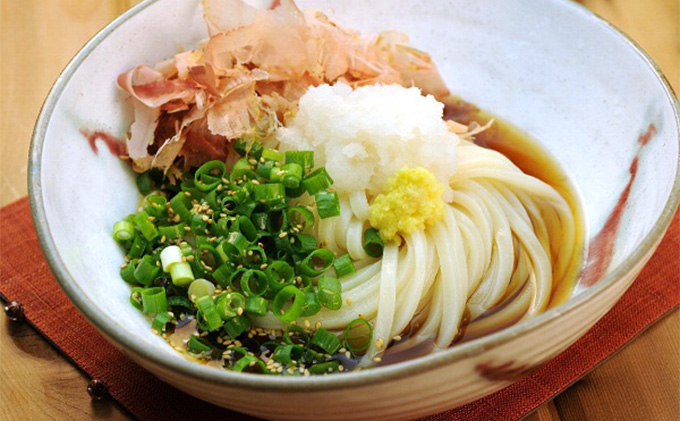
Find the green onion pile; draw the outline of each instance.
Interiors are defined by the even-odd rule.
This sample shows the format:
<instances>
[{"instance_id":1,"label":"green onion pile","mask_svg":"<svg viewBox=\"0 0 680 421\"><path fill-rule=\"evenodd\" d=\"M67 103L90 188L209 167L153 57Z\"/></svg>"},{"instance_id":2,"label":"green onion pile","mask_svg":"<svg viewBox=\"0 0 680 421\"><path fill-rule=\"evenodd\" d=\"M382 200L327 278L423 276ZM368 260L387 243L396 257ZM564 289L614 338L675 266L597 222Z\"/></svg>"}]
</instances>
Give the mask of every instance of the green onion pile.
<instances>
[{"instance_id":1,"label":"green onion pile","mask_svg":"<svg viewBox=\"0 0 680 421\"><path fill-rule=\"evenodd\" d=\"M299 326L296 319L316 315L322 309L339 310L342 306L341 285L337 278L357 271L348 255L337 257L330 250L320 247L314 236L304 233L314 225L315 217L310 207L292 205L290 201L307 193L315 198L319 218L339 216L340 208L337 193L329 189L334 182L323 167L313 170L313 151L280 151L238 141L233 147L242 157L228 171L223 161L209 161L175 182L154 171L140 174L137 179L138 188L145 197L140 211L114 224L113 237L126 251L126 261L121 267L120 276L132 286L131 304L152 318L152 330L168 339L175 330L195 321L197 329L179 348L197 358L222 361L225 368L236 371L291 375L325 374L350 369L356 355L366 350L371 339L372 326L364 319L355 319L341 336L316 326ZM253 327L252 318L272 313L287 327L286 331ZM337 277L324 275L332 266Z\"/></svg>"}]
</instances>

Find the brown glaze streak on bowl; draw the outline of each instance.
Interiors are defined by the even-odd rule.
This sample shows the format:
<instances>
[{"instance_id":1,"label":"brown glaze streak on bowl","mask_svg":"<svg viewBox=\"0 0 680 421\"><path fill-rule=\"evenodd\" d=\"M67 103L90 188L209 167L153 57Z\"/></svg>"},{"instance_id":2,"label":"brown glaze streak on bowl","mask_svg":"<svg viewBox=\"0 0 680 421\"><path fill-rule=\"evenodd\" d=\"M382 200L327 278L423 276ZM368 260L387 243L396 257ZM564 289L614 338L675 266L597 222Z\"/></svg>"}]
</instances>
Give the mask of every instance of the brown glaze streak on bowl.
<instances>
[{"instance_id":1,"label":"brown glaze streak on bowl","mask_svg":"<svg viewBox=\"0 0 680 421\"><path fill-rule=\"evenodd\" d=\"M96 154L98 154L98 148L96 144L96 140L103 140L111 154L117 156L121 157L127 154L127 150L124 141L121 140L109 133L101 130L90 131L86 129L79 130L88 142L92 151Z\"/></svg>"},{"instance_id":2,"label":"brown glaze streak on bowl","mask_svg":"<svg viewBox=\"0 0 680 421\"><path fill-rule=\"evenodd\" d=\"M621 193L617 202L607 219L605 225L591 241L588 253L587 262L579 283L583 286L587 287L592 285L602 278L610 264L614 251L614 247L617 236L616 235L631 192L632 186L637 176L639 159L645 147L651 140L657 132L655 124L650 123L647 128L638 138L639 147L633 159L629 168L629 180L626 186Z\"/></svg>"}]
</instances>

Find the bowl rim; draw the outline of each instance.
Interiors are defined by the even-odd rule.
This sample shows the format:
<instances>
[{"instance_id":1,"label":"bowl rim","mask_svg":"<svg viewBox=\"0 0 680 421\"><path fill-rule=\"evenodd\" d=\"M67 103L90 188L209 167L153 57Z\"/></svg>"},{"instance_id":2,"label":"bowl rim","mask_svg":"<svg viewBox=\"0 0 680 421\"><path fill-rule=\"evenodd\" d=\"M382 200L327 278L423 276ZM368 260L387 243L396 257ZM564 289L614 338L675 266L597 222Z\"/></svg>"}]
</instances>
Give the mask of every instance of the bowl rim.
<instances>
[{"instance_id":1,"label":"bowl rim","mask_svg":"<svg viewBox=\"0 0 680 421\"><path fill-rule=\"evenodd\" d=\"M28 176L29 201L39 241L47 261L58 282L69 298L86 318L109 340L117 344L123 351L154 365L161 366L198 380L220 385L265 391L317 391L341 388L359 387L419 374L466 358L503 344L517 337L542 326L563 314L575 311L594 297L602 293L618 281L627 273L638 267L653 252L665 233L680 202L680 152L675 177L668 200L655 224L633 253L599 282L571 300L532 319L442 351L395 364L363 371L327 376L295 377L270 376L219 370L169 355L154 353L110 326L106 318L96 311L96 304L78 292L78 287L58 253L48 225L43 200L41 178L41 159L47 128L56 104L62 92L79 66L107 36L128 20L159 0L145 0L116 18L91 38L71 60L57 78L42 106L34 127L29 155ZM578 3L567 0L549 0L561 7L569 8L594 24L601 25L633 49L652 71L660 83L673 110L680 144L680 105L668 81L659 67L637 43L613 25Z\"/></svg>"}]
</instances>

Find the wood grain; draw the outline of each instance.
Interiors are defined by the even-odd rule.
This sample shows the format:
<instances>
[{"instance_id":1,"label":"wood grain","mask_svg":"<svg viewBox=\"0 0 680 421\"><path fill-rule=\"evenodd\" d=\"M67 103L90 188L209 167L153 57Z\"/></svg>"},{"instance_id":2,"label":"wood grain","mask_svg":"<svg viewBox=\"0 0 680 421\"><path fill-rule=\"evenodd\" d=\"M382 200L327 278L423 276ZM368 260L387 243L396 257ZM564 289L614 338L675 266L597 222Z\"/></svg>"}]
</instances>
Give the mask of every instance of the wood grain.
<instances>
[{"instance_id":1,"label":"wood grain","mask_svg":"<svg viewBox=\"0 0 680 421\"><path fill-rule=\"evenodd\" d=\"M55 78L80 47L104 25L139 1L130 0L0 0L0 205L7 204L26 194L26 165L31 131L41 105ZM680 312L675 312L646 331L620 352L553 400L545 404L526 419L533 421L576 420L663 420L680 419ZM28 325L12 325L3 314L0 324L0 420L31 419L125 419L129 417L116 403L109 400L92 402L86 392L87 379ZM583 0L582 3L623 30L644 48L659 65L677 92L680 88L680 2L676 0Z\"/></svg>"}]
</instances>

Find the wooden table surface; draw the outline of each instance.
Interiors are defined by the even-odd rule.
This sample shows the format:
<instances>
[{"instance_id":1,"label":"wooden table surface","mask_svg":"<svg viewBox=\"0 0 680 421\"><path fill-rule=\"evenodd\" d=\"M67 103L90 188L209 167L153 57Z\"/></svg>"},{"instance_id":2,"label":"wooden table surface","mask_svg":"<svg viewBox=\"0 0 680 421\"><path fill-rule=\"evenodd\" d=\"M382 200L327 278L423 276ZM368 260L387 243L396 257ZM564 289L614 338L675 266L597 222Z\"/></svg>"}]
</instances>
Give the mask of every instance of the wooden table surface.
<instances>
[{"instance_id":1,"label":"wooden table surface","mask_svg":"<svg viewBox=\"0 0 680 421\"><path fill-rule=\"evenodd\" d=\"M137 2L132 0L0 0L0 206L26 195L27 157L33 124L43 101L57 75L82 45L103 26ZM680 420L680 313L676 311L647 330L620 352L551 401L526 418L531 421L566 420ZM126 419L130 417L112 400L92 402L85 390L89 379L75 368L29 326L11 324L3 314L0 323L0 420L29 419ZM677 92L680 88L680 0L583 0L582 3L626 32L644 48L660 66Z\"/></svg>"}]
</instances>

